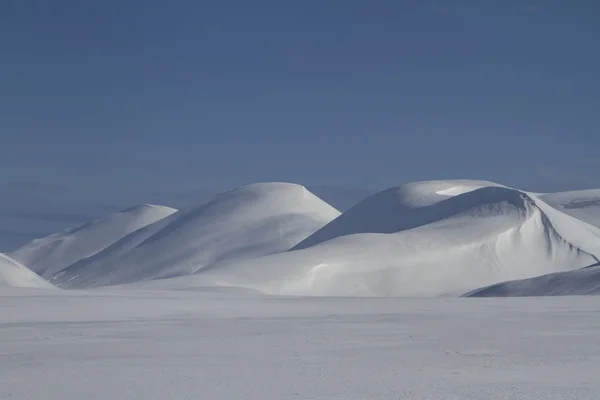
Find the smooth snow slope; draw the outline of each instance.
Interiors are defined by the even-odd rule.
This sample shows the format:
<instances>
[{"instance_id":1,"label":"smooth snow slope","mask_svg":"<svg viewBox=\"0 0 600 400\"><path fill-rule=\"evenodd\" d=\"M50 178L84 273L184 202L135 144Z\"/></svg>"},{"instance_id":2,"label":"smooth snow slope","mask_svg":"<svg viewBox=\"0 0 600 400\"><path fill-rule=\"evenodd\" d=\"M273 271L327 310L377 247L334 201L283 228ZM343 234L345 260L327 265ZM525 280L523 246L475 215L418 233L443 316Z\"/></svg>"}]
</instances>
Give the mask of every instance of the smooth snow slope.
<instances>
[{"instance_id":1,"label":"smooth snow slope","mask_svg":"<svg viewBox=\"0 0 600 400\"><path fill-rule=\"evenodd\" d=\"M572 271L554 273L533 278L499 283L494 285L482 288L465 294L465 297L511 297L534 296L551 296L574 295L600 295L600 266L595 266Z\"/></svg>"},{"instance_id":2,"label":"smooth snow slope","mask_svg":"<svg viewBox=\"0 0 600 400\"><path fill-rule=\"evenodd\" d=\"M0 287L18 287L41 288L51 288L54 286L27 268L16 261L5 255L0 253Z\"/></svg>"},{"instance_id":3,"label":"smooth snow slope","mask_svg":"<svg viewBox=\"0 0 600 400\"><path fill-rule=\"evenodd\" d=\"M584 190L554 193L539 195L542 200L552 206L563 212L588 223L600 228L600 189L591 189L589 190Z\"/></svg>"},{"instance_id":4,"label":"smooth snow slope","mask_svg":"<svg viewBox=\"0 0 600 400\"><path fill-rule=\"evenodd\" d=\"M64 287L88 287L118 284L190 274L198 270L222 260L254 257L286 251L339 215L339 212L300 185L281 183L266 183L246 186L218 195L210 202L183 210L163 220L131 234L94 256L73 265L52 278L52 282Z\"/></svg>"},{"instance_id":5,"label":"smooth snow slope","mask_svg":"<svg viewBox=\"0 0 600 400\"><path fill-rule=\"evenodd\" d=\"M133 231L171 215L177 210L169 207L150 205L143 205L127 209L104 218L98 219L73 229L69 229L59 233L35 240L9 255L14 259L26 265L32 270L47 279L75 262L90 256L105 248Z\"/></svg>"},{"instance_id":6,"label":"smooth snow slope","mask_svg":"<svg viewBox=\"0 0 600 400\"><path fill-rule=\"evenodd\" d=\"M524 192L494 185L481 187L481 182L445 181L417 183L387 190L373 196L342 215L297 247L302 247L313 241L319 244L302 249L252 260L242 260L215 265L194 277L174 282L156 282L169 286L233 286L250 288L273 294L368 296L420 296L461 295L467 291L503 281L532 277L554 272L582 268L596 263L600 250L600 230L558 211Z\"/></svg>"}]
</instances>

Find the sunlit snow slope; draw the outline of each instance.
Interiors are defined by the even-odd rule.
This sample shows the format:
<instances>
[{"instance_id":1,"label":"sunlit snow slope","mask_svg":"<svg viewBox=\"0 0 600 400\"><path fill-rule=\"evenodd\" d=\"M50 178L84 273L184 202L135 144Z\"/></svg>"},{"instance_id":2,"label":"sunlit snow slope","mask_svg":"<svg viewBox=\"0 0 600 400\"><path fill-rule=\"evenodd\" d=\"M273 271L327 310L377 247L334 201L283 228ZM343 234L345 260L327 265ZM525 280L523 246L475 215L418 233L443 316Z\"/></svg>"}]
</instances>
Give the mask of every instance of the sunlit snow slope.
<instances>
[{"instance_id":1,"label":"sunlit snow slope","mask_svg":"<svg viewBox=\"0 0 600 400\"><path fill-rule=\"evenodd\" d=\"M286 251L338 216L339 212L301 186L283 183L264 183L245 186L216 196L212 201L180 211L164 219L130 234L94 256L76 263L52 277L51 281L62 287L88 287L126 283L191 274L201 269L223 260L255 257Z\"/></svg>"},{"instance_id":2,"label":"sunlit snow slope","mask_svg":"<svg viewBox=\"0 0 600 400\"><path fill-rule=\"evenodd\" d=\"M245 287L276 294L372 296L420 296L461 295L467 291L503 281L532 277L554 272L582 268L596 263L600 250L600 230L559 211L527 193L486 182L460 181L435 181L410 184L386 190L365 200L299 244L293 251L252 260L243 260L221 263L201 272L195 277L177 281L181 285L213 285ZM164 285L177 286L177 282L164 282Z\"/></svg>"},{"instance_id":3,"label":"sunlit snow slope","mask_svg":"<svg viewBox=\"0 0 600 400\"><path fill-rule=\"evenodd\" d=\"M16 261L5 255L0 253L0 287L19 287L42 288L51 288L54 287L45 280L27 268Z\"/></svg>"},{"instance_id":4,"label":"sunlit snow slope","mask_svg":"<svg viewBox=\"0 0 600 400\"><path fill-rule=\"evenodd\" d=\"M585 268L571 271L554 273L528 279L512 281L500 283L486 287L467 293L465 297L506 297L529 296L548 296L571 295L600 295L600 266Z\"/></svg>"},{"instance_id":5,"label":"sunlit snow slope","mask_svg":"<svg viewBox=\"0 0 600 400\"><path fill-rule=\"evenodd\" d=\"M32 270L47 279L75 262L90 256L105 248L133 231L171 215L177 210L169 207L150 205L140 205L88 223L76 228L68 230L39 239L35 240L9 255Z\"/></svg>"}]
</instances>

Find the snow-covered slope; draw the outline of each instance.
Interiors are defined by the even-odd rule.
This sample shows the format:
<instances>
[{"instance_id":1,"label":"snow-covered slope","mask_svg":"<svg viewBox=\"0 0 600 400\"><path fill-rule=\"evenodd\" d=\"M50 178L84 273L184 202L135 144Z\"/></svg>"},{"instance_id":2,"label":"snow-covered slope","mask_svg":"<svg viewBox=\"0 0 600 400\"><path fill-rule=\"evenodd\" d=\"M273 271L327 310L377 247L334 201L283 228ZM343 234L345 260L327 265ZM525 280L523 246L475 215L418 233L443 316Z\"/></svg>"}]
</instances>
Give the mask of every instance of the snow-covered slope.
<instances>
[{"instance_id":1,"label":"snow-covered slope","mask_svg":"<svg viewBox=\"0 0 600 400\"><path fill-rule=\"evenodd\" d=\"M503 281L533 277L553 272L582 268L596 263L600 254L600 230L556 210L530 194L486 182L442 181L410 184L381 192L362 202L310 237L292 251L251 260L240 260L217 264L193 277L161 283L169 287L221 285L251 288L274 294L372 296L418 296L461 295L467 291Z\"/></svg>"},{"instance_id":2,"label":"snow-covered slope","mask_svg":"<svg viewBox=\"0 0 600 400\"><path fill-rule=\"evenodd\" d=\"M42 288L51 288L54 286L27 268L16 261L5 255L0 253L0 287L19 287Z\"/></svg>"},{"instance_id":3,"label":"snow-covered slope","mask_svg":"<svg viewBox=\"0 0 600 400\"><path fill-rule=\"evenodd\" d=\"M282 183L266 183L246 186L218 195L210 202L185 209L125 237L94 256L74 264L52 277L51 282L64 287L87 287L132 282L190 274L222 260L256 257L279 252L286 251L339 215L339 212L301 186Z\"/></svg>"},{"instance_id":4,"label":"snow-covered slope","mask_svg":"<svg viewBox=\"0 0 600 400\"><path fill-rule=\"evenodd\" d=\"M59 233L35 240L10 254L11 257L27 266L32 270L45 278L49 278L68 266L80 260L90 256L105 248L126 235L140 228L164 218L174 213L175 209L169 207L149 205L140 205L88 223L73 229L69 229Z\"/></svg>"},{"instance_id":5,"label":"snow-covered slope","mask_svg":"<svg viewBox=\"0 0 600 400\"><path fill-rule=\"evenodd\" d=\"M511 297L534 296L586 295L600 295L600 265L571 271L554 273L533 278L499 283L494 285L475 290L466 294L465 297Z\"/></svg>"},{"instance_id":6,"label":"snow-covered slope","mask_svg":"<svg viewBox=\"0 0 600 400\"><path fill-rule=\"evenodd\" d=\"M600 189L592 189L590 190L584 190L545 194L539 196L543 201L563 212L588 223L600 228Z\"/></svg>"}]
</instances>

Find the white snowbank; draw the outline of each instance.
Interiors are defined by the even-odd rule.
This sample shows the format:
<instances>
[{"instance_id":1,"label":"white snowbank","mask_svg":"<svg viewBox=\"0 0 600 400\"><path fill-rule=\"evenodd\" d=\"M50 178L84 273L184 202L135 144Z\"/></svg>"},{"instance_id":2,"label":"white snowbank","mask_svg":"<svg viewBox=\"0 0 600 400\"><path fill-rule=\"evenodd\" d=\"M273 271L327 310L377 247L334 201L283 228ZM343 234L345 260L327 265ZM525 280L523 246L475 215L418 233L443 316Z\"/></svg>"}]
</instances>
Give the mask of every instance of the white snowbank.
<instances>
[{"instance_id":1,"label":"white snowbank","mask_svg":"<svg viewBox=\"0 0 600 400\"><path fill-rule=\"evenodd\" d=\"M11 257L27 266L32 270L45 278L49 278L75 262L92 255L105 248L126 235L138 229L174 213L175 209L169 207L150 205L140 205L88 223L73 229L69 229L59 233L35 240L10 254Z\"/></svg>"},{"instance_id":2,"label":"white snowbank","mask_svg":"<svg viewBox=\"0 0 600 400\"><path fill-rule=\"evenodd\" d=\"M87 287L118 284L191 274L201 269L223 260L256 257L286 251L339 215L338 211L299 185L280 183L264 183L245 186L216 196L212 201L180 211L156 223L132 233L95 255L72 265L53 277L51 281L63 287Z\"/></svg>"}]
</instances>

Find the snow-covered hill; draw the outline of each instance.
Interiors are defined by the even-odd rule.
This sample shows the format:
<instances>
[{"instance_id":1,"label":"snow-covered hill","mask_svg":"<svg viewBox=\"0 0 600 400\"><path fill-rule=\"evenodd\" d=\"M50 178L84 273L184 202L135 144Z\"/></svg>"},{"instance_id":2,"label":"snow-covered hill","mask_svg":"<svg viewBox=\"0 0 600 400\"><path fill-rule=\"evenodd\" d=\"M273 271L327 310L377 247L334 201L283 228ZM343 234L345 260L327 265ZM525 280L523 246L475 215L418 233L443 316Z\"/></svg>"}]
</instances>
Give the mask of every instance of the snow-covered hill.
<instances>
[{"instance_id":1,"label":"snow-covered hill","mask_svg":"<svg viewBox=\"0 0 600 400\"><path fill-rule=\"evenodd\" d=\"M543 201L563 212L597 227L600 227L600 189L592 189L590 190L584 190L545 194L539 196Z\"/></svg>"},{"instance_id":2,"label":"snow-covered hill","mask_svg":"<svg viewBox=\"0 0 600 400\"><path fill-rule=\"evenodd\" d=\"M92 255L105 248L133 231L171 215L177 210L169 207L149 205L143 205L128 209L74 228L36 240L13 252L10 256L45 278L49 278L63 269L76 262Z\"/></svg>"},{"instance_id":3,"label":"snow-covered hill","mask_svg":"<svg viewBox=\"0 0 600 400\"><path fill-rule=\"evenodd\" d=\"M494 183L485 181L459 180L443 180L437 181L415 182L388 189L371 196L356 205L296 246L294 249L306 248L337 237L359 233L393 233L413 228L440 219L445 212L454 213L453 207L437 208L431 206L455 196L488 186L500 186Z\"/></svg>"},{"instance_id":4,"label":"snow-covered hill","mask_svg":"<svg viewBox=\"0 0 600 400\"><path fill-rule=\"evenodd\" d=\"M300 185L280 183L266 183L245 186L216 196L212 201L180 211L164 219L130 234L93 256L72 265L52 277L51 281L62 287L88 287L132 282L190 274L223 260L255 257L286 251L338 216L339 212Z\"/></svg>"},{"instance_id":5,"label":"snow-covered hill","mask_svg":"<svg viewBox=\"0 0 600 400\"><path fill-rule=\"evenodd\" d=\"M41 288L53 288L54 286L24 266L6 255L0 253L0 287L18 287Z\"/></svg>"},{"instance_id":6,"label":"snow-covered hill","mask_svg":"<svg viewBox=\"0 0 600 400\"><path fill-rule=\"evenodd\" d=\"M466 294L465 297L511 297L534 296L588 295L600 295L600 266L592 266L590 267L571 271L554 273L528 279L504 282L475 290Z\"/></svg>"},{"instance_id":7,"label":"snow-covered hill","mask_svg":"<svg viewBox=\"0 0 600 400\"><path fill-rule=\"evenodd\" d=\"M410 184L386 190L365 200L305 240L292 251L251 260L241 260L221 263L192 277L156 284L191 286L208 286L215 285L245 287L275 294L366 296L420 296L461 295L470 290L503 281L533 277L553 272L577 269L595 264L600 253L600 230L550 207L534 195L486 182L454 181L440 181Z\"/></svg>"}]
</instances>

